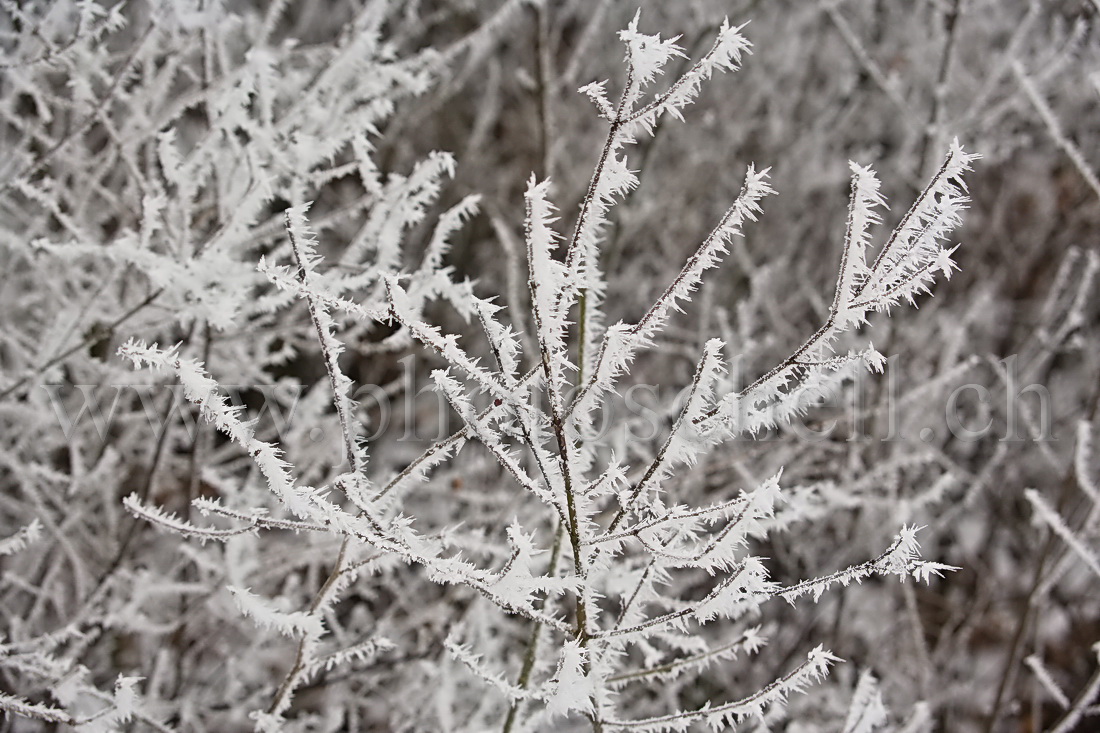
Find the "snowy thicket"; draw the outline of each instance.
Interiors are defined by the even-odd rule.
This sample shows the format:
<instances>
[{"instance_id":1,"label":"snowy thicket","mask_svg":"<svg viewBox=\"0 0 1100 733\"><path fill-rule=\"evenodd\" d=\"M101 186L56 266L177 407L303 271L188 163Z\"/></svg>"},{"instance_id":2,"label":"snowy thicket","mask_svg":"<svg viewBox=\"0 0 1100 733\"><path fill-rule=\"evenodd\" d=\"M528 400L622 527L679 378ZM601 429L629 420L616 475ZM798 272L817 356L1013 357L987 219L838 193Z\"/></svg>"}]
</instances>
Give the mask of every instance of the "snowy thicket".
<instances>
[{"instance_id":1,"label":"snowy thicket","mask_svg":"<svg viewBox=\"0 0 1100 733\"><path fill-rule=\"evenodd\" d=\"M1087 730L1100 719L1100 469L1096 456L1100 353L1097 346L1100 66L1096 3L973 0L655 3L498 1L424 2L0 0L0 705L2 730L354 731L729 730L955 731Z\"/></svg>"}]
</instances>

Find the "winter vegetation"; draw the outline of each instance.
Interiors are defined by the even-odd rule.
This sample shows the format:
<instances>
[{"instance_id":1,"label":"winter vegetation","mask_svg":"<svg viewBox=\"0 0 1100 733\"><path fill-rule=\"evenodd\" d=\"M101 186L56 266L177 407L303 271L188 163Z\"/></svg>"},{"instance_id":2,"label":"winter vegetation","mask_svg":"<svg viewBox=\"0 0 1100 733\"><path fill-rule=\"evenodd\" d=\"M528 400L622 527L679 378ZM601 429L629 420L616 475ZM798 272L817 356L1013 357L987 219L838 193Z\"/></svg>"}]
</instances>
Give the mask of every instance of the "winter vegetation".
<instances>
[{"instance_id":1,"label":"winter vegetation","mask_svg":"<svg viewBox=\"0 0 1100 733\"><path fill-rule=\"evenodd\" d=\"M870 733L1085 731L1100 728L1100 360L1097 282L1100 277L1100 2L1079 0L807 1L437 0L0 0L0 731L762 731Z\"/></svg>"}]
</instances>

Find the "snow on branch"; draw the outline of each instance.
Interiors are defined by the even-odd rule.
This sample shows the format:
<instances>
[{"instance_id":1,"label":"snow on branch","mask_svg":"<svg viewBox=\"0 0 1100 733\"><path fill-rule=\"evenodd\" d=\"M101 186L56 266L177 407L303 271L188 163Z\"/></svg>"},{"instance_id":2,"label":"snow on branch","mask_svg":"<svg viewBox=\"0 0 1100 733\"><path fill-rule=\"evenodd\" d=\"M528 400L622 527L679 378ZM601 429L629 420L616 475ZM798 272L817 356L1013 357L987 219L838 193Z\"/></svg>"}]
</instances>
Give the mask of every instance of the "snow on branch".
<instances>
[{"instance_id":1,"label":"snow on branch","mask_svg":"<svg viewBox=\"0 0 1100 733\"><path fill-rule=\"evenodd\" d=\"M594 408L600 397L613 387L614 382L628 367L638 349L652 345L654 336L666 325L671 310L681 311L680 301L688 301L701 282L705 271L718 265L732 238L741 234L741 226L747 221L754 221L761 210L760 202L765 196L775 193L768 182L768 169L758 171L750 165L742 188L737 198L723 215L719 222L682 267L680 271L638 322L631 326L618 325L609 329L602 343L589 378L570 410L584 414Z\"/></svg>"},{"instance_id":2,"label":"snow on branch","mask_svg":"<svg viewBox=\"0 0 1100 733\"><path fill-rule=\"evenodd\" d=\"M885 200L879 191L880 183L873 169L850 162L852 173L852 186L845 242L832 310L839 313L847 313L857 292L870 276L866 253L870 240L870 227L882 221L874 209L885 206Z\"/></svg>"},{"instance_id":3,"label":"snow on branch","mask_svg":"<svg viewBox=\"0 0 1100 733\"><path fill-rule=\"evenodd\" d=\"M699 361L686 402L664 443L642 477L622 504L621 510L608 528L608 534L612 533L622 520L625 512L631 509L636 501L645 495L651 486L659 487L678 465L694 463L697 455L705 446L702 439L694 430L694 421L709 406L715 384L722 371L720 356L722 341L712 338L704 345L704 352Z\"/></svg>"},{"instance_id":4,"label":"snow on branch","mask_svg":"<svg viewBox=\"0 0 1100 733\"><path fill-rule=\"evenodd\" d=\"M51 723L69 725L75 725L79 722L63 710L43 704L32 703L26 700L0 691L0 709L8 715L12 714Z\"/></svg>"},{"instance_id":5,"label":"snow on branch","mask_svg":"<svg viewBox=\"0 0 1100 733\"><path fill-rule=\"evenodd\" d=\"M285 612L273 607L271 603L254 594L248 589L231 587L229 589L238 607L243 614L252 618L261 629L273 629L286 636L293 637L309 636L317 638L324 634L324 625L321 617L305 612Z\"/></svg>"},{"instance_id":6,"label":"snow on branch","mask_svg":"<svg viewBox=\"0 0 1100 733\"><path fill-rule=\"evenodd\" d=\"M717 618L733 618L759 605L760 600L775 594L776 585L767 579L767 571L759 557L745 557L701 599L675 610L654 616L631 626L623 626L594 633L591 637L601 639L640 639L664 629L685 630L690 622L705 624ZM658 549L649 547L649 551L661 559Z\"/></svg>"},{"instance_id":7,"label":"snow on branch","mask_svg":"<svg viewBox=\"0 0 1100 733\"><path fill-rule=\"evenodd\" d=\"M1059 685L1053 678L1050 672L1039 656L1032 654L1024 659L1024 663L1032 672L1051 698L1064 710L1070 708L1071 702Z\"/></svg>"},{"instance_id":8,"label":"snow on branch","mask_svg":"<svg viewBox=\"0 0 1100 733\"><path fill-rule=\"evenodd\" d=\"M556 260L553 255L560 237L551 225L555 221L553 205L547 199L549 181L538 183L532 175L525 193L526 208L525 235L530 272L529 283L535 327L550 395L555 411L560 412L562 408L561 402L565 387L563 371L568 362L566 343L568 326L567 315L574 293L574 282L566 266Z\"/></svg>"},{"instance_id":9,"label":"snow on branch","mask_svg":"<svg viewBox=\"0 0 1100 733\"><path fill-rule=\"evenodd\" d=\"M288 530L295 532L307 531L322 532L328 529L322 525L266 516L261 510L243 511L233 509L223 506L218 498L213 499L206 497L199 497L192 502L193 506L200 511L203 515L214 514L241 521L266 529Z\"/></svg>"},{"instance_id":10,"label":"snow on branch","mask_svg":"<svg viewBox=\"0 0 1100 733\"><path fill-rule=\"evenodd\" d=\"M1093 504L1094 508L1100 508L1100 480L1098 480L1097 463L1094 442L1095 424L1084 420L1078 422L1077 431L1077 439L1074 454L1074 469L1077 483Z\"/></svg>"},{"instance_id":11,"label":"snow on branch","mask_svg":"<svg viewBox=\"0 0 1100 733\"><path fill-rule=\"evenodd\" d=\"M369 661L383 653L395 649L397 645L392 641L383 637L372 637L354 645L331 653L317 659L308 665L303 675L306 680L321 672L328 672L338 667Z\"/></svg>"},{"instance_id":12,"label":"snow on branch","mask_svg":"<svg viewBox=\"0 0 1100 733\"><path fill-rule=\"evenodd\" d=\"M315 269L320 259L316 252L316 239L309 229L305 216L309 203L288 209L285 213L286 228L293 256L298 269L298 276L322 353L344 442L345 456L357 486L352 489L353 494L359 495L366 480L363 472L366 456L357 440L357 424L353 417L355 405L348 395L353 383L341 370L338 358L345 348L335 335L335 324L324 304L314 297L310 287L315 277Z\"/></svg>"},{"instance_id":13,"label":"snow on branch","mask_svg":"<svg viewBox=\"0 0 1100 733\"><path fill-rule=\"evenodd\" d=\"M598 243L610 209L617 199L638 185L637 173L629 168L623 147L635 143L639 131L651 134L658 119L666 112L682 120L682 109L694 101L704 81L710 78L715 69L731 71L736 69L741 56L751 46L739 33L740 28L732 28L724 20L712 48L667 90L648 104L638 108L643 90L652 83L671 59L685 55L674 39L662 40L659 35L646 35L638 31L640 12L619 36L626 46L627 79L618 106L613 108L606 96L606 82L596 82L578 90L590 97L609 124L607 138L581 204L577 220L566 250L565 268L575 282L581 302L579 328L583 363L578 365L582 375L591 373L588 362L596 350L593 341L603 329L602 299L606 284L599 267Z\"/></svg>"},{"instance_id":14,"label":"snow on branch","mask_svg":"<svg viewBox=\"0 0 1100 733\"><path fill-rule=\"evenodd\" d=\"M754 431L787 418L827 390L829 384L846 375L845 367L861 363L873 371L880 371L885 360L873 347L838 360L831 350L838 335L866 322L871 311L888 311L903 300L913 304L918 293L928 292L937 272L949 278L954 265L951 255L954 250L941 243L959 224L968 199L962 177L978 155L966 153L956 140L951 146L943 164L885 242L872 263L867 263L868 230L879 219L875 209L884 202L878 191L878 180L870 169L852 165L853 179L848 223L834 299L825 323L787 358L740 392L728 394L698 422L704 423L718 417L732 432Z\"/></svg>"},{"instance_id":15,"label":"snow on branch","mask_svg":"<svg viewBox=\"0 0 1100 733\"><path fill-rule=\"evenodd\" d=\"M517 333L511 327L500 323L495 315L504 308L488 300L473 298L474 310L485 334L501 378L510 389L515 389L517 373L520 365L521 349Z\"/></svg>"},{"instance_id":16,"label":"snow on branch","mask_svg":"<svg viewBox=\"0 0 1100 733\"><path fill-rule=\"evenodd\" d=\"M42 529L41 523L37 518L27 525L22 527L13 534L0 541L0 556L12 555L21 552L29 545L33 544L41 537Z\"/></svg>"},{"instance_id":17,"label":"snow on branch","mask_svg":"<svg viewBox=\"0 0 1100 733\"><path fill-rule=\"evenodd\" d=\"M133 363L136 368L146 365L175 373L183 387L185 398L200 408L204 417L216 427L227 435L250 455L264 477L270 490L293 514L307 519L314 515L312 490L305 487L298 487L280 450L274 445L255 439L253 429L239 418L242 407L229 405L226 397L221 394L217 383L206 375L200 363L180 357L177 346L167 350L160 349L156 343L150 346L131 339L119 348L119 354Z\"/></svg>"},{"instance_id":18,"label":"snow on branch","mask_svg":"<svg viewBox=\"0 0 1100 733\"><path fill-rule=\"evenodd\" d=\"M919 560L919 544L916 539L916 532L921 528L910 526L902 529L889 548L877 558L830 574L778 589L774 594L793 604L796 599L805 595L811 595L816 603L827 589L838 584L846 587L853 582L859 583L873 575L897 575L903 579L909 576L926 583L932 575L941 576L943 571L953 571L959 568L939 563Z\"/></svg>"},{"instance_id":19,"label":"snow on branch","mask_svg":"<svg viewBox=\"0 0 1100 733\"><path fill-rule=\"evenodd\" d=\"M767 708L784 702L791 694L805 691L810 685L825 678L831 665L841 660L818 645L808 655L806 661L784 676L776 680L749 696L738 701L716 705L708 704L697 710L673 713L668 715L636 720L604 720L605 727L610 730L634 730L646 733L673 733L687 730L692 723L701 722L714 731L731 729L751 718L762 719Z\"/></svg>"},{"instance_id":20,"label":"snow on branch","mask_svg":"<svg viewBox=\"0 0 1100 733\"><path fill-rule=\"evenodd\" d=\"M222 529L199 527L188 522L155 506L149 506L143 503L137 494L131 494L123 500L123 504L134 516L188 538L196 538L204 542L208 540L226 541L230 538L256 530L255 524L235 529Z\"/></svg>"},{"instance_id":21,"label":"snow on branch","mask_svg":"<svg viewBox=\"0 0 1100 733\"><path fill-rule=\"evenodd\" d=\"M620 673L607 679L607 684L616 687L635 682L654 680L665 682L691 672L699 672L718 662L737 658L739 654L753 655L765 645L766 640L758 625L747 629L733 640L721 645L690 656L678 658L665 663L639 670Z\"/></svg>"},{"instance_id":22,"label":"snow on branch","mask_svg":"<svg viewBox=\"0 0 1100 733\"><path fill-rule=\"evenodd\" d=\"M541 699L543 695L538 691L528 690L508 682L503 673L489 670L483 662L480 656L476 654L467 646L458 642L453 632L444 642L447 652L456 660L462 664L484 683L504 694L509 701L513 703L520 700Z\"/></svg>"},{"instance_id":23,"label":"snow on branch","mask_svg":"<svg viewBox=\"0 0 1100 733\"><path fill-rule=\"evenodd\" d=\"M478 359L471 357L459 344L459 337L455 334L444 334L438 326L429 325L421 319L408 295L395 278L386 277L386 291L392 318L405 327L417 341L433 350L449 363L461 370L484 391L503 401L507 401L514 409L529 410L522 391L508 386L502 378L481 366Z\"/></svg>"},{"instance_id":24,"label":"snow on branch","mask_svg":"<svg viewBox=\"0 0 1100 733\"><path fill-rule=\"evenodd\" d=\"M740 32L745 26L730 27L728 18L723 20L713 44L706 54L678 79L674 81L668 90L640 109L633 109L638 96L632 94L627 100L626 121L638 123L648 131L652 129L661 115L666 112L683 122L682 110L696 99L703 83L710 78L715 70L730 72L738 70L742 55L749 52L751 44ZM649 84L652 79L672 56L683 56L682 50L674 44L678 37L662 42L658 36L647 36L637 32L637 15L629 28L619 35L628 45L628 69L633 72L638 90Z\"/></svg>"},{"instance_id":25,"label":"snow on branch","mask_svg":"<svg viewBox=\"0 0 1100 733\"><path fill-rule=\"evenodd\" d=\"M314 301L328 309L342 312L364 323L387 321L388 314L384 309L365 306L329 292L316 279L307 286L293 274L288 266L272 264L262 255L256 269L281 291L285 291L299 298L312 297Z\"/></svg>"},{"instance_id":26,"label":"snow on branch","mask_svg":"<svg viewBox=\"0 0 1100 733\"><path fill-rule=\"evenodd\" d=\"M768 182L769 169L757 170L754 165L749 165L741 191L714 228L688 260L677 275L646 313L631 329L632 338L643 344L648 344L654 334L665 325L670 311L675 310L680 311L679 302L690 300L690 296L699 286L704 272L718 265L733 237L742 235L741 227L747 221L755 221L762 210L760 203L764 197L776 193Z\"/></svg>"},{"instance_id":27,"label":"snow on branch","mask_svg":"<svg viewBox=\"0 0 1100 733\"><path fill-rule=\"evenodd\" d=\"M444 370L434 370L432 376L437 389L444 394L448 402L458 414L470 431L490 452L505 470L527 491L561 514L562 508L553 493L541 485L527 473L491 426L491 415L479 415L457 381Z\"/></svg>"},{"instance_id":28,"label":"snow on branch","mask_svg":"<svg viewBox=\"0 0 1100 733\"><path fill-rule=\"evenodd\" d=\"M423 220L427 212L428 205L438 197L444 178L454 176L455 158L450 153L433 152L424 160L417 164L407 177L391 173L378 196L379 204L373 207L367 221L345 250L339 264L348 265L360 262L368 252L373 251L372 269L379 274L393 274L402 261L402 240L404 231Z\"/></svg>"},{"instance_id":29,"label":"snow on branch","mask_svg":"<svg viewBox=\"0 0 1100 733\"><path fill-rule=\"evenodd\" d=\"M704 570L710 575L739 565L738 554L746 545L749 537L766 535L762 522L774 517L775 507L780 498L779 472L753 491L744 492L736 499L707 507L697 508L676 507L653 520L639 523L628 529L626 533L637 538L648 551L658 556L664 565L674 567L692 567ZM719 524L719 528L708 536L703 531L709 524Z\"/></svg>"},{"instance_id":30,"label":"snow on branch","mask_svg":"<svg viewBox=\"0 0 1100 733\"><path fill-rule=\"evenodd\" d=\"M860 676L842 729L843 733L872 733L888 722L888 715L877 680L870 670L865 670Z\"/></svg>"},{"instance_id":31,"label":"snow on branch","mask_svg":"<svg viewBox=\"0 0 1100 733\"><path fill-rule=\"evenodd\" d=\"M1036 523L1044 524L1070 548L1099 579L1100 577L1100 556L1088 546L1087 542L1068 526L1061 516L1042 496L1036 489L1026 489L1024 494L1032 506Z\"/></svg>"},{"instance_id":32,"label":"snow on branch","mask_svg":"<svg viewBox=\"0 0 1100 733\"><path fill-rule=\"evenodd\" d=\"M904 299L912 304L917 293L926 292L937 271L948 279L955 265L950 256L955 248L948 249L940 242L961 224L961 214L969 202L962 176L971 169L970 165L979 155L966 153L956 139L951 145L943 164L888 238L847 307L838 311L835 325L842 330L847 324L864 322L867 310L885 311ZM871 200L853 203L855 209L866 208ZM852 244L846 240L845 250Z\"/></svg>"}]
</instances>

